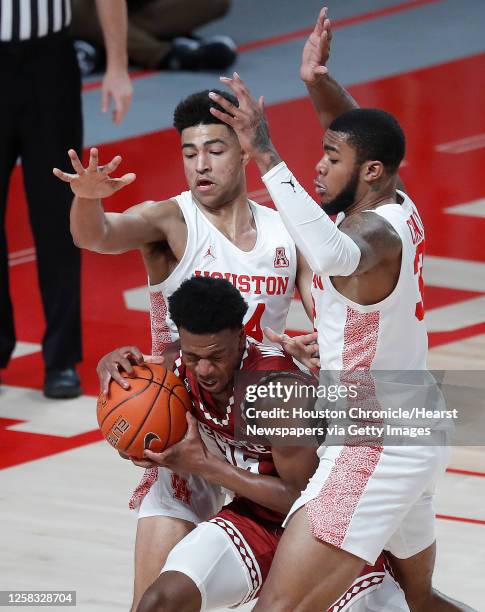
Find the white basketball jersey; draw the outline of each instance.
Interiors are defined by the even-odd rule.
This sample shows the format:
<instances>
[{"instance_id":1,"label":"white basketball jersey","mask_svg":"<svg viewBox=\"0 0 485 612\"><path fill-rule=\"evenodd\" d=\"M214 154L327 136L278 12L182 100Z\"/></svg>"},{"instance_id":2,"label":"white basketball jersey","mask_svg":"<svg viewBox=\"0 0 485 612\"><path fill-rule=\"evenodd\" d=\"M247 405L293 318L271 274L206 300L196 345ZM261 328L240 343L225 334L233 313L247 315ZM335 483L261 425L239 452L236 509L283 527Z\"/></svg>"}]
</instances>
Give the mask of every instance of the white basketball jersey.
<instances>
[{"instance_id":1,"label":"white basketball jersey","mask_svg":"<svg viewBox=\"0 0 485 612\"><path fill-rule=\"evenodd\" d=\"M294 291L297 262L295 245L276 211L249 201L253 213L257 231L257 242L251 251L245 252L238 248L211 223L194 202L190 190L172 199L177 201L184 216L188 231L186 248L183 257L166 280L156 285L149 285L151 308L152 354L159 354L167 344L178 338L177 329L168 315L168 298L180 285L182 281L195 275L227 279L239 290L249 306L244 322L247 333L258 341L263 341L263 328L267 326L281 333L284 329L288 311Z\"/></svg>"},{"instance_id":2,"label":"white basketball jersey","mask_svg":"<svg viewBox=\"0 0 485 612\"><path fill-rule=\"evenodd\" d=\"M398 192L404 200L403 204L383 205L369 212L380 215L390 223L401 238L402 252L400 275L396 286L390 295L380 302L372 305L360 305L346 298L336 290L329 277L314 276L312 285L315 313L315 326L318 332L319 349L322 370L347 370L362 369L385 370L425 370L428 344L424 319L422 269L425 239L423 225L414 203L403 192ZM343 220L344 214L337 222Z\"/></svg>"}]
</instances>

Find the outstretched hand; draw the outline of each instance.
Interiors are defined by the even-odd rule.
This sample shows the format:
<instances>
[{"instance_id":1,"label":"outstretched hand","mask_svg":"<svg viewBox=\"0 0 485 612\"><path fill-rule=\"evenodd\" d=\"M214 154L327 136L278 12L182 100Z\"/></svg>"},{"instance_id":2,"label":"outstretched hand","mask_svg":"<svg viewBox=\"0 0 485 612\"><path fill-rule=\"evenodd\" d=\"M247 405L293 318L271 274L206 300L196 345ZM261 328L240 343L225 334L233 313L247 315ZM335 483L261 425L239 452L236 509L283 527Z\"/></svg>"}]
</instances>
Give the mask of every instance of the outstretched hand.
<instances>
[{"instance_id":1,"label":"outstretched hand","mask_svg":"<svg viewBox=\"0 0 485 612\"><path fill-rule=\"evenodd\" d=\"M231 89L238 99L239 107L233 104L222 96L214 92L209 92L209 97L221 107L223 111L211 106L210 112L233 129L238 137L242 149L259 164L263 159L272 165L260 169L266 171L281 161L271 141L268 124L264 110L264 100L262 95L257 101L253 99L248 88L239 75L235 71L232 78L223 77L219 79Z\"/></svg>"},{"instance_id":2,"label":"outstretched hand","mask_svg":"<svg viewBox=\"0 0 485 612\"><path fill-rule=\"evenodd\" d=\"M302 61L300 69L300 78L308 85L314 85L324 75L329 71L326 66L330 53L330 45L332 37L331 24L327 17L328 11L326 6L320 12L313 31L306 42L302 54Z\"/></svg>"},{"instance_id":3,"label":"outstretched hand","mask_svg":"<svg viewBox=\"0 0 485 612\"><path fill-rule=\"evenodd\" d=\"M113 178L109 175L117 169L121 162L121 156L116 156L107 164L103 166L98 166L98 150L91 147L88 167L84 168L76 152L71 149L68 152L75 174L66 173L56 168L53 169L53 174L61 180L70 184L71 189L76 196L87 199L99 199L107 197L131 183L136 179L135 173L128 173L119 178Z\"/></svg>"}]
</instances>

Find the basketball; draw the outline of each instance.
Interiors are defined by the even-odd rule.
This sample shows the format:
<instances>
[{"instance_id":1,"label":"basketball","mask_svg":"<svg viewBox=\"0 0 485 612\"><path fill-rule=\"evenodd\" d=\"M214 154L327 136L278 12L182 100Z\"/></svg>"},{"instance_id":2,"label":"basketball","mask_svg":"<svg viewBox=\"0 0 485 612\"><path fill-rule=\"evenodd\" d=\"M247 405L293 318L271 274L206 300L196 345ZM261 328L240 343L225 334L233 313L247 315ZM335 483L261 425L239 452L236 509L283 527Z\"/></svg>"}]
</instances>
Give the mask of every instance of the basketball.
<instances>
[{"instance_id":1,"label":"basketball","mask_svg":"<svg viewBox=\"0 0 485 612\"><path fill-rule=\"evenodd\" d=\"M97 417L99 426L104 437L114 448L136 458L142 458L145 449L157 452L161 452L182 439L187 429L186 412L191 410L192 404L189 396L183 384L174 373L160 365L152 364L145 364L141 366L134 365L135 377L129 378L130 388L125 390L111 380L108 397L101 393L97 402Z\"/></svg>"}]
</instances>

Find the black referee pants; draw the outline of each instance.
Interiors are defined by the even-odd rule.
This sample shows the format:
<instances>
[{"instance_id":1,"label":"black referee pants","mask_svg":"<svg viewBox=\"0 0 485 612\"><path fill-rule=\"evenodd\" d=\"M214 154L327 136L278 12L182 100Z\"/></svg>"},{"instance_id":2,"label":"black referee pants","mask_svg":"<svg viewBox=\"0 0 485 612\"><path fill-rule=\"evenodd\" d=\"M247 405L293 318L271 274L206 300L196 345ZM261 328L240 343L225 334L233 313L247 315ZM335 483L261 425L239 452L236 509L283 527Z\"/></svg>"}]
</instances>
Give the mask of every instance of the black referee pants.
<instances>
[{"instance_id":1,"label":"black referee pants","mask_svg":"<svg viewBox=\"0 0 485 612\"><path fill-rule=\"evenodd\" d=\"M65 34L55 34L44 39L14 43L0 43L0 76L1 82L0 105L0 368L7 365L15 345L15 334L12 304L9 291L7 248L5 217L9 180L17 158L21 158L30 219L36 249L38 276L46 322L46 327L42 347L46 369L64 368L73 365L81 359L80 284L80 253L73 243L69 227L69 212L73 196L69 186L53 176L52 167L66 168L68 164L67 150L72 147L81 155L82 138L81 84L78 66L71 41ZM19 202L11 201L13 207Z\"/></svg>"}]
</instances>

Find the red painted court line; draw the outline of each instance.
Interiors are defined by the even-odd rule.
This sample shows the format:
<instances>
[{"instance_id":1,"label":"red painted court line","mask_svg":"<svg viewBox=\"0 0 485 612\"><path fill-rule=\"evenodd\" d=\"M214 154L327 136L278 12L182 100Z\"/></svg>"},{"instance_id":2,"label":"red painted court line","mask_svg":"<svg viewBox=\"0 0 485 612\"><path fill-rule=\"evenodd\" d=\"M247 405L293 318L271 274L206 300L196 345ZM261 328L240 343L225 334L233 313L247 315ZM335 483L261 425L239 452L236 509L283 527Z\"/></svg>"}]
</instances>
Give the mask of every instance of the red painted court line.
<instances>
[{"instance_id":1,"label":"red painted court line","mask_svg":"<svg viewBox=\"0 0 485 612\"><path fill-rule=\"evenodd\" d=\"M332 26L333 30L353 25L374 19L421 7L430 4L441 2L444 0L412 0L404 2L377 10L333 21ZM279 35L258 40L243 44L238 47L238 52L242 53L256 49L274 45L308 36L313 31L313 26ZM158 71L145 69L131 72L129 77L134 80L154 74ZM82 91L88 91L97 89L101 87L102 81L98 80L83 84Z\"/></svg>"},{"instance_id":2,"label":"red painted court line","mask_svg":"<svg viewBox=\"0 0 485 612\"><path fill-rule=\"evenodd\" d=\"M448 473L452 473L456 474L472 476L479 477L485 477L485 473L473 471L459 469L453 468L449 468L445 471Z\"/></svg>"},{"instance_id":3,"label":"red painted court line","mask_svg":"<svg viewBox=\"0 0 485 612\"><path fill-rule=\"evenodd\" d=\"M332 30L353 25L374 19L421 7L426 5L444 1L442 0L413 0L376 10L337 20L332 20ZM280 35L254 41L241 45L237 50L242 53L251 50L285 42L307 36L313 31L313 26Z\"/></svg>"},{"instance_id":4,"label":"red painted court line","mask_svg":"<svg viewBox=\"0 0 485 612\"><path fill-rule=\"evenodd\" d=\"M436 518L443 520L447 520L459 522L463 522L471 524L474 524L485 525L485 520L475 519L463 517L459 517L444 515L436 514Z\"/></svg>"}]
</instances>

